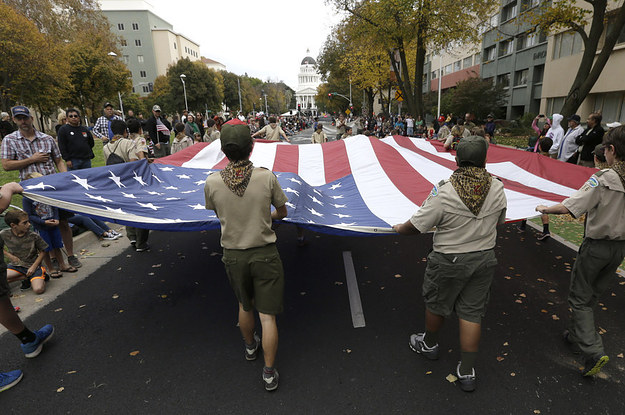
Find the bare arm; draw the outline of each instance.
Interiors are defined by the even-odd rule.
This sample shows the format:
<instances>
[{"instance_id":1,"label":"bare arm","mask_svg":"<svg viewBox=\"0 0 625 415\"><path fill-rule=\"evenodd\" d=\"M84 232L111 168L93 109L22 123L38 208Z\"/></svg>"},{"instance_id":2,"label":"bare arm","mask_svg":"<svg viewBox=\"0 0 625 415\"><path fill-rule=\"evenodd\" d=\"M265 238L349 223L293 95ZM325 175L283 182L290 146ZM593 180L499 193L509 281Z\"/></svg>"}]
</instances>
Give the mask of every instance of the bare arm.
<instances>
[{"instance_id":1,"label":"bare arm","mask_svg":"<svg viewBox=\"0 0 625 415\"><path fill-rule=\"evenodd\" d=\"M271 219L274 220L280 220L286 217L288 214L286 205L284 205L280 207L275 209L271 214Z\"/></svg>"},{"instance_id":2,"label":"bare arm","mask_svg":"<svg viewBox=\"0 0 625 415\"><path fill-rule=\"evenodd\" d=\"M414 226L410 220L408 220L402 224L394 225L393 228L397 233L404 235L412 235L421 233L414 227Z\"/></svg>"},{"instance_id":3,"label":"bare arm","mask_svg":"<svg viewBox=\"0 0 625 415\"><path fill-rule=\"evenodd\" d=\"M569 214L571 213L568 208L566 208L562 203L549 207L542 205L537 206L535 210L543 214Z\"/></svg>"},{"instance_id":4,"label":"bare arm","mask_svg":"<svg viewBox=\"0 0 625 415\"><path fill-rule=\"evenodd\" d=\"M4 211L9 205L11 201L12 196L17 193L22 193L23 189L20 185L14 182L11 182L4 185L0 189L0 213Z\"/></svg>"},{"instance_id":5,"label":"bare arm","mask_svg":"<svg viewBox=\"0 0 625 415\"><path fill-rule=\"evenodd\" d=\"M67 172L67 167L63 159L61 158L57 158L59 159L55 159L54 161L56 165L58 172Z\"/></svg>"},{"instance_id":6,"label":"bare arm","mask_svg":"<svg viewBox=\"0 0 625 415\"><path fill-rule=\"evenodd\" d=\"M37 152L30 157L25 159L19 160L2 159L1 162L2 166L5 171L20 170L32 164L42 162L46 162L49 157L49 153Z\"/></svg>"},{"instance_id":7,"label":"bare arm","mask_svg":"<svg viewBox=\"0 0 625 415\"><path fill-rule=\"evenodd\" d=\"M40 251L38 256L34 263L28 268L27 275L29 277L34 274L36 270L40 265L45 255L45 251Z\"/></svg>"}]
</instances>

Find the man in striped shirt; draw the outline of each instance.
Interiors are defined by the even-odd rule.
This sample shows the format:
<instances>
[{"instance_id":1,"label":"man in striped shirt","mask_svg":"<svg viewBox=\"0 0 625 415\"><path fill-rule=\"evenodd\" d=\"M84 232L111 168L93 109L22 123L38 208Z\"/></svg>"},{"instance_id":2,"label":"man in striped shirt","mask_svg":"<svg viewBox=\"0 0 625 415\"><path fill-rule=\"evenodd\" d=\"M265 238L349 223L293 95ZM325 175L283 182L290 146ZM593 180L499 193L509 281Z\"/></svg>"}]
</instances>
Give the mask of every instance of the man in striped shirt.
<instances>
[{"instance_id":1,"label":"man in striped shirt","mask_svg":"<svg viewBox=\"0 0 625 415\"><path fill-rule=\"evenodd\" d=\"M103 115L97 119L92 131L93 135L104 143L108 142L110 138L112 138L113 134L110 128L110 124L113 120L117 119L121 120L122 118L114 114L113 106L110 102L104 103L103 111Z\"/></svg>"}]
</instances>

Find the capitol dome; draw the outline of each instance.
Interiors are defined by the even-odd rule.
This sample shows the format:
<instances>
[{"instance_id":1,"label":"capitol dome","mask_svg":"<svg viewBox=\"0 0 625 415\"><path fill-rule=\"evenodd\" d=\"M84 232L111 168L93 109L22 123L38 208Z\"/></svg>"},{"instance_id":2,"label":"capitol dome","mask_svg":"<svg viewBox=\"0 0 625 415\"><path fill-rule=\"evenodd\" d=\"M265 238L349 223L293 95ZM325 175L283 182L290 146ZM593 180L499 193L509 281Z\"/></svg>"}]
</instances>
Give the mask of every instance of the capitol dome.
<instances>
[{"instance_id":1,"label":"capitol dome","mask_svg":"<svg viewBox=\"0 0 625 415\"><path fill-rule=\"evenodd\" d=\"M309 64L312 65L316 65L316 60L309 56L307 56L302 60L301 65Z\"/></svg>"}]
</instances>

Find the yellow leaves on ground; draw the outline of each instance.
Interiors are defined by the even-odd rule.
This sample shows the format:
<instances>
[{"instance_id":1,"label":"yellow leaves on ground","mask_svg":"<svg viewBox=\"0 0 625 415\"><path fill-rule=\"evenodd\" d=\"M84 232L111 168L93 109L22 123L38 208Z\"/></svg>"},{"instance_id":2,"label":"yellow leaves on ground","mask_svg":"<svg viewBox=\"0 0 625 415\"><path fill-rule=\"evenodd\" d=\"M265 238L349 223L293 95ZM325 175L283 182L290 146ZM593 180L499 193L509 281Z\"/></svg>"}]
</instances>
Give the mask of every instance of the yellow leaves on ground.
<instances>
[{"instance_id":1,"label":"yellow leaves on ground","mask_svg":"<svg viewBox=\"0 0 625 415\"><path fill-rule=\"evenodd\" d=\"M139 354L141 352L137 350L135 351L133 351L128 354L131 356L135 356Z\"/></svg>"}]
</instances>

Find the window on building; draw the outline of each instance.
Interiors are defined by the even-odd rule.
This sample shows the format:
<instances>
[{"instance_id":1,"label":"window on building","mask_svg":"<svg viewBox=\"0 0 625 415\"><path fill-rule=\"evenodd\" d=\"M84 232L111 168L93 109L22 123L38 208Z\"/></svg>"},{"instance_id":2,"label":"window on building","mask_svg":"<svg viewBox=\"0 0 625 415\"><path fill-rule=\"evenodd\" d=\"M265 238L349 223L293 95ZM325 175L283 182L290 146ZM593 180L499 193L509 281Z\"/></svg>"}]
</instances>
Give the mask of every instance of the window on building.
<instances>
[{"instance_id":1,"label":"window on building","mask_svg":"<svg viewBox=\"0 0 625 415\"><path fill-rule=\"evenodd\" d=\"M512 53L513 49L513 42L512 38L510 38L499 43L499 49L498 56L501 57Z\"/></svg>"},{"instance_id":2,"label":"window on building","mask_svg":"<svg viewBox=\"0 0 625 415\"><path fill-rule=\"evenodd\" d=\"M123 31L124 29L124 24L122 23L118 23L118 30Z\"/></svg>"},{"instance_id":3,"label":"window on building","mask_svg":"<svg viewBox=\"0 0 625 415\"><path fill-rule=\"evenodd\" d=\"M121 46L127 46L127 41L125 39L121 39L120 42Z\"/></svg>"},{"instance_id":4,"label":"window on building","mask_svg":"<svg viewBox=\"0 0 625 415\"><path fill-rule=\"evenodd\" d=\"M544 65L535 65L533 71L533 75L532 80L533 84L535 84L542 83L544 75Z\"/></svg>"},{"instance_id":5,"label":"window on building","mask_svg":"<svg viewBox=\"0 0 625 415\"><path fill-rule=\"evenodd\" d=\"M483 60L483 62L486 62L491 61L495 59L496 51L496 46L494 45L484 49Z\"/></svg>"},{"instance_id":6,"label":"window on building","mask_svg":"<svg viewBox=\"0 0 625 415\"><path fill-rule=\"evenodd\" d=\"M129 64L129 55L124 55L123 54L122 59L125 64Z\"/></svg>"},{"instance_id":7,"label":"window on building","mask_svg":"<svg viewBox=\"0 0 625 415\"><path fill-rule=\"evenodd\" d=\"M571 31L566 32L557 34L554 37L553 60L568 56L574 55L579 53L582 51L583 41L581 37L577 32Z\"/></svg>"},{"instance_id":8,"label":"window on building","mask_svg":"<svg viewBox=\"0 0 625 415\"><path fill-rule=\"evenodd\" d=\"M141 45L141 40L139 39L135 39L135 46L136 46L140 47Z\"/></svg>"},{"instance_id":9,"label":"window on building","mask_svg":"<svg viewBox=\"0 0 625 415\"><path fill-rule=\"evenodd\" d=\"M140 71L140 77L144 78L147 77L146 71L142 71L144 70Z\"/></svg>"},{"instance_id":10,"label":"window on building","mask_svg":"<svg viewBox=\"0 0 625 415\"><path fill-rule=\"evenodd\" d=\"M463 68L467 68L472 66L473 55L469 57L463 59Z\"/></svg>"},{"instance_id":11,"label":"window on building","mask_svg":"<svg viewBox=\"0 0 625 415\"><path fill-rule=\"evenodd\" d=\"M484 78L484 81L488 82L494 85L495 79L494 77L486 77L488 78Z\"/></svg>"},{"instance_id":12,"label":"window on building","mask_svg":"<svg viewBox=\"0 0 625 415\"><path fill-rule=\"evenodd\" d=\"M146 93L150 92L149 90L149 86L145 85L141 87L143 88L142 89L144 93Z\"/></svg>"},{"instance_id":13,"label":"window on building","mask_svg":"<svg viewBox=\"0 0 625 415\"><path fill-rule=\"evenodd\" d=\"M517 6L517 2L518 1L514 0L513 1L502 8L501 17L501 21L504 22L513 18L516 17L518 11Z\"/></svg>"},{"instance_id":14,"label":"window on building","mask_svg":"<svg viewBox=\"0 0 625 415\"><path fill-rule=\"evenodd\" d=\"M132 29L136 31L139 30L139 24L137 23L132 23Z\"/></svg>"},{"instance_id":15,"label":"window on building","mask_svg":"<svg viewBox=\"0 0 625 415\"><path fill-rule=\"evenodd\" d=\"M453 71L456 72L460 70L461 70L462 66L462 62L463 61L459 60L455 62L454 61L453 67Z\"/></svg>"},{"instance_id":16,"label":"window on building","mask_svg":"<svg viewBox=\"0 0 625 415\"><path fill-rule=\"evenodd\" d=\"M173 42L173 45L174 49L177 49L177 45L176 42Z\"/></svg>"},{"instance_id":17,"label":"window on building","mask_svg":"<svg viewBox=\"0 0 625 415\"><path fill-rule=\"evenodd\" d=\"M498 85L502 85L503 88L509 88L510 84L510 74L508 73L506 74L498 75L497 78L497 83Z\"/></svg>"},{"instance_id":18,"label":"window on building","mask_svg":"<svg viewBox=\"0 0 625 415\"><path fill-rule=\"evenodd\" d=\"M438 71L436 70L434 71L432 71L431 74L431 79L436 79L437 77Z\"/></svg>"},{"instance_id":19,"label":"window on building","mask_svg":"<svg viewBox=\"0 0 625 415\"><path fill-rule=\"evenodd\" d=\"M527 85L527 79L529 70L528 69L524 69L524 70L517 71L515 72L514 85L517 86Z\"/></svg>"},{"instance_id":20,"label":"window on building","mask_svg":"<svg viewBox=\"0 0 625 415\"><path fill-rule=\"evenodd\" d=\"M446 75L452 73L452 64L451 64L444 66L444 75Z\"/></svg>"},{"instance_id":21,"label":"window on building","mask_svg":"<svg viewBox=\"0 0 625 415\"><path fill-rule=\"evenodd\" d=\"M517 37L517 50L520 50L534 46L538 43L538 33L534 31L533 32L525 33Z\"/></svg>"},{"instance_id":22,"label":"window on building","mask_svg":"<svg viewBox=\"0 0 625 415\"><path fill-rule=\"evenodd\" d=\"M540 0L522 0L521 3L521 12L523 12L537 6L540 2Z\"/></svg>"},{"instance_id":23,"label":"window on building","mask_svg":"<svg viewBox=\"0 0 625 415\"><path fill-rule=\"evenodd\" d=\"M481 60L481 53L479 52L474 55L474 65L478 65Z\"/></svg>"},{"instance_id":24,"label":"window on building","mask_svg":"<svg viewBox=\"0 0 625 415\"><path fill-rule=\"evenodd\" d=\"M137 59L139 63L143 63L144 61L144 56L142 55L137 55Z\"/></svg>"}]
</instances>

